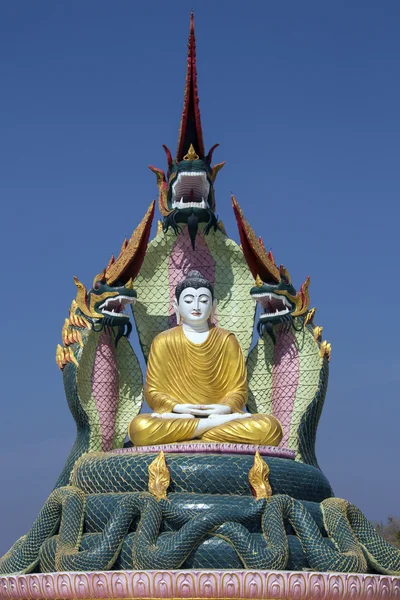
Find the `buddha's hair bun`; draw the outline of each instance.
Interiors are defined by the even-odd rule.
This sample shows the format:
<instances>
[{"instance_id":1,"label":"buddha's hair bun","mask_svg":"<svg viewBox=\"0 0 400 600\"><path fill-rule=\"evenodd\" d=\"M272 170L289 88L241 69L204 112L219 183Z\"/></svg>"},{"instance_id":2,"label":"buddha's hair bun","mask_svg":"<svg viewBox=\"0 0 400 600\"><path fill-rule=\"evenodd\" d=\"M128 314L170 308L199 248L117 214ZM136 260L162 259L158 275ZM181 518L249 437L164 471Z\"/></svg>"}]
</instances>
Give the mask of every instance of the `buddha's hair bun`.
<instances>
[{"instance_id":1,"label":"buddha's hair bun","mask_svg":"<svg viewBox=\"0 0 400 600\"><path fill-rule=\"evenodd\" d=\"M185 278L177 285L175 291L176 298L179 302L179 298L183 290L190 287L197 289L203 287L210 290L210 291L214 299L214 290L213 286L210 281L203 277L201 273L197 270L192 270L187 273Z\"/></svg>"}]
</instances>

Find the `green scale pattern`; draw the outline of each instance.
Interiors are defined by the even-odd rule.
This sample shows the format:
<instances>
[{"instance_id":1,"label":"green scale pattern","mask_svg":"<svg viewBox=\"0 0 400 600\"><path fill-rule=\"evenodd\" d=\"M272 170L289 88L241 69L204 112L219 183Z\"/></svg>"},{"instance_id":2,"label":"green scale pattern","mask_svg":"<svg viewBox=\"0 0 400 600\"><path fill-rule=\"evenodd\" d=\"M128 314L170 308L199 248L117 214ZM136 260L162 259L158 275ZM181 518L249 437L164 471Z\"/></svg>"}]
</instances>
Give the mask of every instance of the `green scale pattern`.
<instances>
[{"instance_id":1,"label":"green scale pattern","mask_svg":"<svg viewBox=\"0 0 400 600\"><path fill-rule=\"evenodd\" d=\"M247 475L253 465L254 456L250 455L228 454L188 454L168 454L167 462L171 477L170 492L219 495L221 493L239 496L247 496L252 494ZM83 490L85 494L137 492L148 491L148 468L156 455L152 453L130 454L111 453L99 455L94 453L85 455L78 461L71 475L71 484ZM270 469L269 480L274 494L286 494L302 500L320 502L333 494L330 484L321 471L312 466L281 458L268 457L268 465Z\"/></svg>"},{"instance_id":2,"label":"green scale pattern","mask_svg":"<svg viewBox=\"0 0 400 600\"><path fill-rule=\"evenodd\" d=\"M255 312L255 302L248 293L254 282L240 247L219 230L211 232L204 237L202 233L205 225L199 224L199 232L208 248L215 263L215 295L218 301L217 313L218 317L218 326L233 332L240 343L245 356L247 356L252 341ZM155 336L169 328L170 291L169 268L170 256L177 241L177 235L170 229L167 233L161 232L149 243L141 270L135 282L138 298L133 313L141 347L145 358L147 360L151 344ZM192 268L188 259L182 271L182 278ZM205 266L202 272L207 272Z\"/></svg>"},{"instance_id":3,"label":"green scale pattern","mask_svg":"<svg viewBox=\"0 0 400 600\"><path fill-rule=\"evenodd\" d=\"M288 408L290 429L290 434L285 446L296 452L296 460L318 467L315 451L316 432L326 396L329 372L329 364L326 356L320 357L320 343L315 339L312 325L302 326L303 319L297 318L295 323L298 332L292 327L290 331L285 333L285 328L279 324L275 328L278 343L282 342L280 336L285 336L292 341L286 345L286 353L282 355L285 360L286 369L280 368L279 377L274 378L273 374L276 367L275 346L270 336L266 333L260 338L248 356L247 363L248 383L249 387L248 410L252 413L275 414L279 420L281 416L275 413L273 403L273 394L278 393L280 397L280 404L284 404L287 397L293 404ZM298 376L293 374L298 371Z\"/></svg>"},{"instance_id":4,"label":"green scale pattern","mask_svg":"<svg viewBox=\"0 0 400 600\"><path fill-rule=\"evenodd\" d=\"M168 499L157 500L145 490L148 483L148 467L157 455L153 453L141 454L93 453L81 457L74 468L70 485L53 490L29 533L18 541L0 561L0 574L33 572L121 569L236 568L263 569L311 569L319 571L365 572L372 570L389 574L400 574L400 552L379 536L358 509L345 501L333 497L328 482L318 469L298 462L268 457L273 495L269 500L252 498L247 476L255 458L251 455L168 455L166 461L171 477Z\"/></svg>"}]
</instances>

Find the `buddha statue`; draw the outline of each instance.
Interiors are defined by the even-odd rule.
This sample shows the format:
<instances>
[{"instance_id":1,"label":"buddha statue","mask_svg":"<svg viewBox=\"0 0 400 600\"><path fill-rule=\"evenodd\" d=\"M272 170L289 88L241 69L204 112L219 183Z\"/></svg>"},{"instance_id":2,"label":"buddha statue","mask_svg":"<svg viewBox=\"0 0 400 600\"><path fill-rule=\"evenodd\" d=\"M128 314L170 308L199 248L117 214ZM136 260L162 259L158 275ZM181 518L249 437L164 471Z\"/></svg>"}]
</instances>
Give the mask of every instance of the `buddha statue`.
<instances>
[{"instance_id":1,"label":"buddha statue","mask_svg":"<svg viewBox=\"0 0 400 600\"><path fill-rule=\"evenodd\" d=\"M149 355L145 388L145 398L153 413L139 415L132 420L129 426L129 436L133 444L138 446L182 442L197 439L210 442L247 443L265 445L278 445L283 435L282 426L274 416L258 414L254 415L244 412L248 396L246 368L242 350L234 334L211 324L216 302L212 284L197 271L191 271L183 281L176 286L174 307L177 317L177 326L161 333L154 338Z\"/></svg>"}]
</instances>

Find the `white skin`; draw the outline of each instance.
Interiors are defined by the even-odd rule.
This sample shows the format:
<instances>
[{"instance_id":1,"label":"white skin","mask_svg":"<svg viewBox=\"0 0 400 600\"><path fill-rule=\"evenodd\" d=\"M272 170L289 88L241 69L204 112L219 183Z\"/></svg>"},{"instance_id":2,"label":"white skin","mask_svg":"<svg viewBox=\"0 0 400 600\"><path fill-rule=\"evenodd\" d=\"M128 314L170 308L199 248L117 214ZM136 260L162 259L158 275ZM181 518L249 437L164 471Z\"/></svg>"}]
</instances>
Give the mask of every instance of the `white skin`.
<instances>
[{"instance_id":1,"label":"white skin","mask_svg":"<svg viewBox=\"0 0 400 600\"><path fill-rule=\"evenodd\" d=\"M175 301L174 306L178 324L182 321L182 328L185 335L192 343L199 344L205 342L209 334L212 315L216 307L216 300L213 301L211 291L204 287L196 289L189 287L183 290L179 298L179 302ZM247 413L232 413L229 406L218 404L199 405L185 404L175 404L172 413L152 413L154 417L166 419L173 418L187 418L204 417L199 419L197 427L193 434L195 439L208 430L229 421L247 417Z\"/></svg>"}]
</instances>

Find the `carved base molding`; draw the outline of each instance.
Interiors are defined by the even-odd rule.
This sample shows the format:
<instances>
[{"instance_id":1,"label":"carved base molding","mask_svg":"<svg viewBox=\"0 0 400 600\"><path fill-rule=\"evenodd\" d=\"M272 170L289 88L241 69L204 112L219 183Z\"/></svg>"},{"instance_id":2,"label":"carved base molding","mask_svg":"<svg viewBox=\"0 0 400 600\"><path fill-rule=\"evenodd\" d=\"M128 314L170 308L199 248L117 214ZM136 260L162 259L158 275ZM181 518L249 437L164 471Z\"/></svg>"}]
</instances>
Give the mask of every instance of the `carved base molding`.
<instances>
[{"instance_id":1,"label":"carved base molding","mask_svg":"<svg viewBox=\"0 0 400 600\"><path fill-rule=\"evenodd\" d=\"M394 577L378 575L302 572L288 572L234 570L230 571L117 571L90 573L80 573L76 572L40 574L0 577L0 600L67 600L82 599L179 600L183 599L234 600L250 599L255 600L362 600L400 600L400 577Z\"/></svg>"},{"instance_id":2,"label":"carved base molding","mask_svg":"<svg viewBox=\"0 0 400 600\"><path fill-rule=\"evenodd\" d=\"M114 454L149 453L158 453L162 451L165 453L206 453L229 454L254 454L257 450L260 455L271 456L279 458L294 459L296 453L292 450L284 447L264 446L248 444L240 444L209 442L194 441L181 443L145 446L135 446L110 451Z\"/></svg>"}]
</instances>

